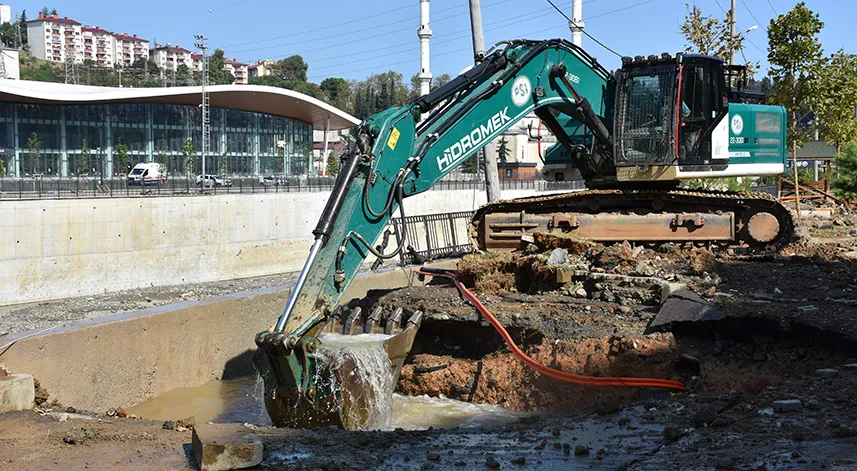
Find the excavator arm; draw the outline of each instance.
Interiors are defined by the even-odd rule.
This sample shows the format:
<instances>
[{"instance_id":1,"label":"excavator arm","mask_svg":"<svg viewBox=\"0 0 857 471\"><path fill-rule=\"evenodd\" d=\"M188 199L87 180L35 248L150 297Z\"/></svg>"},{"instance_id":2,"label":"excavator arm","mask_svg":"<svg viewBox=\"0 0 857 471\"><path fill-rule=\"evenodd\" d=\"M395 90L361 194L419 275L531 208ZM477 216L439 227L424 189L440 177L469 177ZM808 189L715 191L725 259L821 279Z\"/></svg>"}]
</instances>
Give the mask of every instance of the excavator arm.
<instances>
[{"instance_id":1,"label":"excavator arm","mask_svg":"<svg viewBox=\"0 0 857 471\"><path fill-rule=\"evenodd\" d=\"M335 397L343 388L331 386L343 373L328 371L321 356L316 354L326 332L351 333L379 332L380 312L371 313L364 326L359 312L345 312L337 303L367 257L392 258L408 246L407 231L401 233L396 250L383 254L373 246L397 210L404 220L408 197L424 192L500 134L534 111L572 152L578 148L565 134L557 117L564 114L585 124L595 138L595 150L575 163L589 178L603 177L608 165L599 165L597 156L610 163L612 148L610 133L614 87L611 75L595 59L565 40L529 41L521 40L497 44L480 64L409 105L391 108L368 118L353 131L354 140L344 158L342 170L315 230L310 252L284 310L275 326L255 338L260 349L255 362L266 383L266 406L275 424L308 426L338 424L351 428L360 427L360 417L347 419L338 408L349 406L359 394L352 394L350 401ZM399 326L400 314L392 313L387 320L385 332L394 335L384 342L393 367L394 382L422 319L418 313Z\"/></svg>"}]
</instances>

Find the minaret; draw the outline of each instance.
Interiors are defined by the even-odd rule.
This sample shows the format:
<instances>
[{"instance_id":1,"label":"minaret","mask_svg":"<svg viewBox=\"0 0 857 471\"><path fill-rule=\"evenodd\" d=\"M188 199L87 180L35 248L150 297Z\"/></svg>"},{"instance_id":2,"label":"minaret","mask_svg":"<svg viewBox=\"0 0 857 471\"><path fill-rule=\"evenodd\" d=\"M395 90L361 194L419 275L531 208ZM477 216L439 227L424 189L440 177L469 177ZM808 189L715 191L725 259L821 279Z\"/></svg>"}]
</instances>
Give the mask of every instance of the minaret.
<instances>
[{"instance_id":1,"label":"minaret","mask_svg":"<svg viewBox=\"0 0 857 471\"><path fill-rule=\"evenodd\" d=\"M582 17L582 8L583 0L573 0L572 13L572 21L568 23L572 34L572 43L580 48L582 44L582 34L585 24Z\"/></svg>"},{"instance_id":2,"label":"minaret","mask_svg":"<svg viewBox=\"0 0 857 471\"><path fill-rule=\"evenodd\" d=\"M420 95L424 95L429 94L432 77L429 67L430 52L429 49L429 43L432 32L429 26L429 0L420 0L420 25L418 31L418 36L420 40L420 70L418 77L420 84Z\"/></svg>"}]
</instances>

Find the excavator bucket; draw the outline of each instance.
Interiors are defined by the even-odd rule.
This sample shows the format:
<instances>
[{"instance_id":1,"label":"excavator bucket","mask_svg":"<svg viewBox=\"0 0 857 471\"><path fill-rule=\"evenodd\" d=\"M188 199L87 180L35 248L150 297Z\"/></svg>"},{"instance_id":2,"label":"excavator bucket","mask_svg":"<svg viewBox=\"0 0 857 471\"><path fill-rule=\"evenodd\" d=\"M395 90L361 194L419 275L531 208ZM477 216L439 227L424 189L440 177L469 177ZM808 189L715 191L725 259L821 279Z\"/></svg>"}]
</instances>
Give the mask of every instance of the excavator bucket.
<instances>
[{"instance_id":1,"label":"excavator bucket","mask_svg":"<svg viewBox=\"0 0 857 471\"><path fill-rule=\"evenodd\" d=\"M360 307L336 309L330 317L314 326L300 339L291 340L275 333L273 327L255 338L259 347L254 362L264 382L265 391L264 398L267 411L274 425L280 427L318 428L332 425L351 430L382 428L386 419L384 410L379 409L378 404L389 404L391 395L406 357L410 351L423 317L422 312L416 311L405 320L402 308L386 313L378 306L366 317Z\"/></svg>"}]
</instances>

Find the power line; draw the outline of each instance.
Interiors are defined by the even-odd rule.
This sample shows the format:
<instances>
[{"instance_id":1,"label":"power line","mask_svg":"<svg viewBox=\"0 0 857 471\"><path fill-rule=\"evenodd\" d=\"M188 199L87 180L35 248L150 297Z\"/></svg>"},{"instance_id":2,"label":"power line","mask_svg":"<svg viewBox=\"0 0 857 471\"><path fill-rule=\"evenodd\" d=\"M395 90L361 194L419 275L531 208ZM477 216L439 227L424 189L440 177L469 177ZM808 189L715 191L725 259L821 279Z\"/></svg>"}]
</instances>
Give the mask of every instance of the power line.
<instances>
[{"instance_id":1,"label":"power line","mask_svg":"<svg viewBox=\"0 0 857 471\"><path fill-rule=\"evenodd\" d=\"M776 16L778 14L776 10L771 2L771 0L767 0L767 2L770 7Z\"/></svg>"},{"instance_id":2,"label":"power line","mask_svg":"<svg viewBox=\"0 0 857 471\"><path fill-rule=\"evenodd\" d=\"M756 22L757 25L767 32L767 28L758 19L750 9L745 0L741 0L742 5L743 4L745 8L751 16Z\"/></svg>"},{"instance_id":3,"label":"power line","mask_svg":"<svg viewBox=\"0 0 857 471\"><path fill-rule=\"evenodd\" d=\"M580 31L603 48L619 57L622 57L622 55L607 46L595 38L584 29ZM547 0L550 5L565 18L568 22L573 23L572 19L567 16L561 9L554 4L552 0ZM650 3L655 0L649 0L641 3L641 4Z\"/></svg>"}]
</instances>

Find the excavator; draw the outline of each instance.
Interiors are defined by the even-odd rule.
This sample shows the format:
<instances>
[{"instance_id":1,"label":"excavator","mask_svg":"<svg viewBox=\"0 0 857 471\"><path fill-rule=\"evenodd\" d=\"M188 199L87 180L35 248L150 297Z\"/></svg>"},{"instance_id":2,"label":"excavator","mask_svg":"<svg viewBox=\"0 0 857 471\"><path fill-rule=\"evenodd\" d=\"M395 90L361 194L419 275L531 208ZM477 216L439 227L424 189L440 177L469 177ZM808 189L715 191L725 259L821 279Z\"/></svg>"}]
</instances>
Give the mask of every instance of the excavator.
<instances>
[{"instance_id":1,"label":"excavator","mask_svg":"<svg viewBox=\"0 0 857 471\"><path fill-rule=\"evenodd\" d=\"M265 382L265 404L274 425L312 427L335 425L360 429L372 404L372 394L355 380L355 362L328 363L320 352L325 334L382 334L394 385L422 321L421 311L404 318L401 308L387 313L377 309L365 316L358 308L338 305L343 293L368 255L389 260L408 248L407 230L401 231L395 250L385 253L375 244L397 210L404 223L407 198L425 191L514 124L534 112L554 135L589 188L583 191L492 202L476 211L471 224L471 239L479 251L510 251L525 247L535 231L562 231L595 241L672 242L717 244L722 247L740 246L752 250L775 250L789 242L795 228L789 211L767 194L681 189L682 180L783 174L785 165L786 115L782 107L761 104L759 97L741 88L747 72L713 57L678 53L622 58L622 67L611 74L593 56L564 39L503 41L492 47L481 63L412 103L376 113L352 130L353 141L342 159L342 168L316 228L307 259L277 323L257 336L256 366Z\"/></svg>"}]
</instances>

